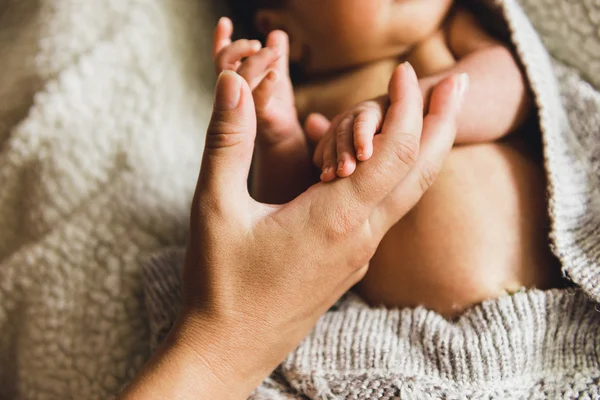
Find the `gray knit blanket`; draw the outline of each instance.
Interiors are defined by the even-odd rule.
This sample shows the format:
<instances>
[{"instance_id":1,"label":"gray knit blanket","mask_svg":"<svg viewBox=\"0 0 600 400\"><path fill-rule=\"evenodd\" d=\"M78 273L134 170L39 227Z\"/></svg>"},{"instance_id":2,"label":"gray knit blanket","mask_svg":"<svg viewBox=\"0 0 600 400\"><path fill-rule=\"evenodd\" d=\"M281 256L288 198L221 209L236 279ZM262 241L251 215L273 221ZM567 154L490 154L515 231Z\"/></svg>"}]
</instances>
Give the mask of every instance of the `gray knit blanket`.
<instances>
[{"instance_id":1,"label":"gray knit blanket","mask_svg":"<svg viewBox=\"0 0 600 400\"><path fill-rule=\"evenodd\" d=\"M591 0L524 0L519 4L514 0L495 0L488 5L500 17L508 31L536 98L543 137L545 164L549 180L549 211L552 222L552 247L562 262L564 274L578 285L577 289L544 291L532 290L490 301L469 310L457 320L450 322L433 312L422 309L389 310L369 307L350 294L323 317L310 335L255 392L254 399L442 399L537 398L541 399L600 398L600 317L595 304L600 300L600 86L600 2ZM182 250L173 250L161 254L145 266L143 273L147 307L154 345L166 334L178 309Z\"/></svg>"}]
</instances>

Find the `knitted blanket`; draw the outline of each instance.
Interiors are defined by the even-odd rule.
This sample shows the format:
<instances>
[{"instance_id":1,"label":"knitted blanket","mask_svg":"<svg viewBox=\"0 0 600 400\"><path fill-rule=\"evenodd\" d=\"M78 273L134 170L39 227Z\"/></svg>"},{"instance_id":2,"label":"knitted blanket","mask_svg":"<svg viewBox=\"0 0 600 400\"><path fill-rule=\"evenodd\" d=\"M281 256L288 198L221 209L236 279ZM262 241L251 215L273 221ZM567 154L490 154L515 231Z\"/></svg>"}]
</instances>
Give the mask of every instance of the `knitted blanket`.
<instances>
[{"instance_id":1,"label":"knitted blanket","mask_svg":"<svg viewBox=\"0 0 600 400\"><path fill-rule=\"evenodd\" d=\"M0 257L0 398L101 399L112 397L148 357L150 337L157 339L170 323L177 308L178 252L168 252L145 265L146 255L164 247L182 245L211 99L213 73L208 58L208 39L217 14L202 0L0 0ZM484 304L451 324L424 310L373 310L350 298L321 320L313 333L256 393L256 398L402 398L479 397L492 393L503 398L514 389L520 397L598 397L600 325L591 299L600 300L599 240L594 229L600 226L599 165L600 65L599 6L590 0L523 0L522 4L554 58L552 65L515 0L496 1L509 24L538 100L552 194L553 240L566 272L584 292L528 292ZM143 288L140 271L143 264L145 281ZM144 309L144 291L149 313Z\"/></svg>"}]
</instances>

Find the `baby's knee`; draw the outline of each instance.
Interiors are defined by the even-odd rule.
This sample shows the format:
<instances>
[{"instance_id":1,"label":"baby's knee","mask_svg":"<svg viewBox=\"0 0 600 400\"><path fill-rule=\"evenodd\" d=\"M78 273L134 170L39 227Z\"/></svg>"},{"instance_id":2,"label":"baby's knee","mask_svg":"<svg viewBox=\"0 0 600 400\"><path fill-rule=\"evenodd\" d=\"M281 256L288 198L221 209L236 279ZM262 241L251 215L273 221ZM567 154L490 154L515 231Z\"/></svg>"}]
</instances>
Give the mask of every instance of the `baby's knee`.
<instances>
[{"instance_id":1,"label":"baby's knee","mask_svg":"<svg viewBox=\"0 0 600 400\"><path fill-rule=\"evenodd\" d=\"M423 305L449 316L477 303L523 287L549 288L559 275L548 245L548 226L545 193L545 176L543 168L515 149L505 144L485 144L454 149L440 177L418 205L387 234L372 261L370 271L358 287L359 292L371 303L380 303L390 306L412 306Z\"/></svg>"}]
</instances>

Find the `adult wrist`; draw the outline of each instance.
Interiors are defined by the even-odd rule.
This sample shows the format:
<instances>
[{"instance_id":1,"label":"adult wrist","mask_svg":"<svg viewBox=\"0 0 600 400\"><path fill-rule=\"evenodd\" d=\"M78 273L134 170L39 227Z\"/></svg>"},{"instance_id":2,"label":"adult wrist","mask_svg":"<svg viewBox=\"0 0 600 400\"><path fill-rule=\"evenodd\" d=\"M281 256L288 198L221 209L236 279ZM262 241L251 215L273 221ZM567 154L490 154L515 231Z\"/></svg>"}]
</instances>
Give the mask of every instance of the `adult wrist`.
<instances>
[{"instance_id":1,"label":"adult wrist","mask_svg":"<svg viewBox=\"0 0 600 400\"><path fill-rule=\"evenodd\" d=\"M277 352L277 344L269 340L270 334L261 332L261 325L259 321L248 321L243 318L213 319L204 315L200 315L194 310L184 310L169 336L169 345L178 351L183 352L196 370L202 371L204 380L210 384L211 398L246 399L278 365L288 352Z\"/></svg>"},{"instance_id":2,"label":"adult wrist","mask_svg":"<svg viewBox=\"0 0 600 400\"><path fill-rule=\"evenodd\" d=\"M260 359L250 354L231 350L240 347L230 340L230 335L222 329L216 329L212 322L205 323L191 319L182 314L182 318L178 320L165 340L153 355L135 380L124 390L119 399L124 400L147 400L173 398L190 400L199 398L243 400L247 399L255 388L266 378L272 369L260 364Z\"/></svg>"}]
</instances>

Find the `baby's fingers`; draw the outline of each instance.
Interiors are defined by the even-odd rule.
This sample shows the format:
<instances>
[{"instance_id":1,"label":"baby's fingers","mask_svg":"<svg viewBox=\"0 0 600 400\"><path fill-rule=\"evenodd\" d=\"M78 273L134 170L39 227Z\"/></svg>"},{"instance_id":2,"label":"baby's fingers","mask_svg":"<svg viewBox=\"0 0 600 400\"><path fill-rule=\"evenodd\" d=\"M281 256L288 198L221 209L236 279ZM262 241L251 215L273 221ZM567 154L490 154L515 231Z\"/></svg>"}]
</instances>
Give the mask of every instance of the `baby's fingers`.
<instances>
[{"instance_id":1,"label":"baby's fingers","mask_svg":"<svg viewBox=\"0 0 600 400\"><path fill-rule=\"evenodd\" d=\"M280 56L279 49L263 48L259 52L245 60L239 68L237 72L241 76L247 81L251 89L254 90L265 78L268 67L276 61Z\"/></svg>"},{"instance_id":2,"label":"baby's fingers","mask_svg":"<svg viewBox=\"0 0 600 400\"><path fill-rule=\"evenodd\" d=\"M351 175L356 169L356 161L353 144L353 137L354 115L351 114L344 118L340 123L337 129L336 136L337 168L337 175L340 177L346 177Z\"/></svg>"},{"instance_id":3,"label":"baby's fingers","mask_svg":"<svg viewBox=\"0 0 600 400\"><path fill-rule=\"evenodd\" d=\"M289 74L289 39L288 35L284 32L280 30L275 30L270 33L267 38L266 43L267 47L271 48L275 48L279 49L281 56L277 61L274 66L277 71L285 76L285 75Z\"/></svg>"},{"instance_id":4,"label":"baby's fingers","mask_svg":"<svg viewBox=\"0 0 600 400\"><path fill-rule=\"evenodd\" d=\"M260 117L265 111L272 96L274 92L275 87L279 77L275 71L271 70L266 75L258 85L254 91L253 95L258 116Z\"/></svg>"},{"instance_id":5,"label":"baby's fingers","mask_svg":"<svg viewBox=\"0 0 600 400\"><path fill-rule=\"evenodd\" d=\"M337 168L336 163L337 156L336 151L336 136L335 131L330 131L323 140L323 166L322 170L321 179L324 182L328 182L333 181L336 177L336 172Z\"/></svg>"},{"instance_id":6,"label":"baby's fingers","mask_svg":"<svg viewBox=\"0 0 600 400\"><path fill-rule=\"evenodd\" d=\"M319 114L318 116L311 115L307 120L307 124L311 118L313 121L316 117L318 123L322 125L319 128L319 132L307 129L307 135L309 135L309 139L313 140L317 143L313 156L313 162L318 169L323 169L325 160L324 159L325 148L328 143L328 138L337 128L341 119L341 116L337 116L330 122L323 123L323 120L327 120L326 117Z\"/></svg>"},{"instance_id":7,"label":"baby's fingers","mask_svg":"<svg viewBox=\"0 0 600 400\"><path fill-rule=\"evenodd\" d=\"M363 161L370 159L373 154L373 142L374 136L381 128L383 117L383 109L377 104L370 105L365 105L364 109L360 111L354 121L353 127L354 137L353 141L357 159Z\"/></svg>"},{"instance_id":8,"label":"baby's fingers","mask_svg":"<svg viewBox=\"0 0 600 400\"><path fill-rule=\"evenodd\" d=\"M233 24L231 20L226 17L222 17L219 21L214 31L213 40L213 58L216 58L217 54L223 49L231 44L231 37L233 33Z\"/></svg>"},{"instance_id":9,"label":"baby's fingers","mask_svg":"<svg viewBox=\"0 0 600 400\"><path fill-rule=\"evenodd\" d=\"M259 52L262 46L259 40L253 40L241 39L227 46L219 51L215 58L215 66L217 74L219 74L224 70L228 70L237 71L241 64L241 60L247 57L249 57Z\"/></svg>"}]
</instances>

